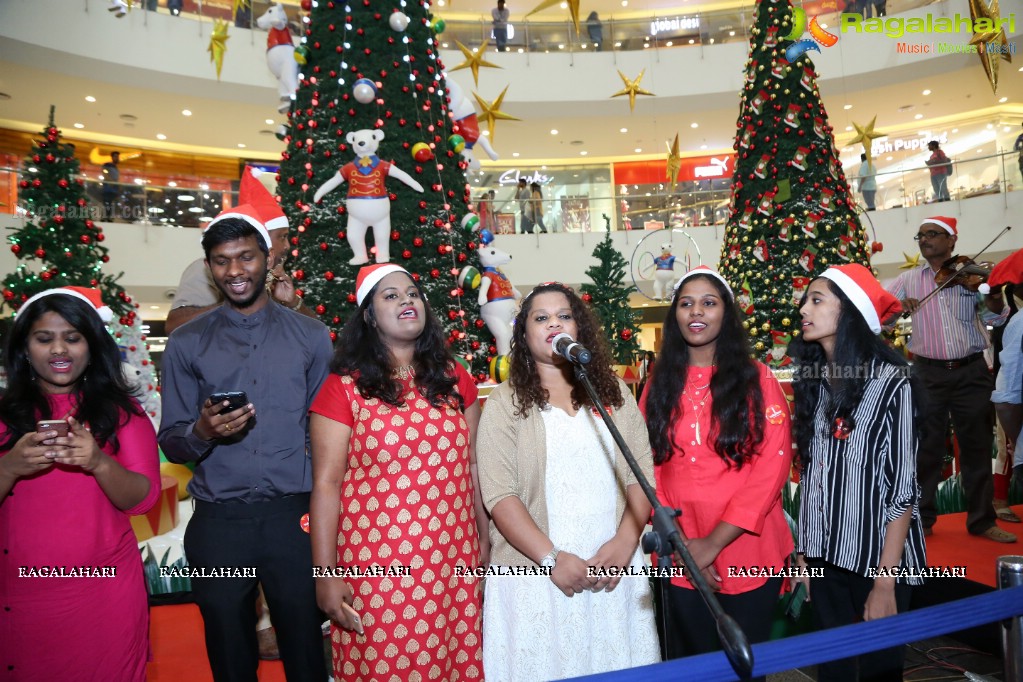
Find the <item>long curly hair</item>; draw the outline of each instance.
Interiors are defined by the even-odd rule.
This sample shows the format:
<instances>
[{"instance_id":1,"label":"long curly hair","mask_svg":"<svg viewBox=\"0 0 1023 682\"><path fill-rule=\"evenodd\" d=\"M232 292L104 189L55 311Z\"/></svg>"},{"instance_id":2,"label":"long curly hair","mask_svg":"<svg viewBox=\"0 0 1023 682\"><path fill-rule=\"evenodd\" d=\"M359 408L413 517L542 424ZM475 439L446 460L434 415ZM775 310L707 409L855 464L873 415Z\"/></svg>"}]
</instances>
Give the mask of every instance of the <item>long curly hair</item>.
<instances>
[{"instance_id":1,"label":"long curly hair","mask_svg":"<svg viewBox=\"0 0 1023 682\"><path fill-rule=\"evenodd\" d=\"M588 375L602 403L617 408L625 404L618 379L612 368L613 362L598 321L586 305L572 289L561 283L549 282L536 286L523 301L514 322L511 344L509 382L515 393L516 414L523 418L534 405L543 409L549 402L549 392L542 387L525 338L526 326L537 294L554 292L563 294L568 300L572 315L577 327L577 341L591 351L592 359L588 366ZM591 402L585 389L575 378L573 372L569 380L572 385L571 399L574 409Z\"/></svg>"},{"instance_id":2,"label":"long curly hair","mask_svg":"<svg viewBox=\"0 0 1023 682\"><path fill-rule=\"evenodd\" d=\"M75 418L79 423L86 424L99 445L110 444L116 453L119 448L116 436L117 429L127 423L131 416L144 414L121 369L120 353L115 342L94 310L85 302L68 295L54 294L38 299L19 313L7 338L4 361L8 384L6 390L0 398L0 419L7 428L6 438L0 443L0 451L9 450L26 433L35 431L36 421L44 419L59 419L65 415L53 415L46 394L39 386L29 360L28 347L32 326L46 313L56 313L83 336L88 346L90 357L89 364L72 389L72 402L76 407Z\"/></svg>"},{"instance_id":3,"label":"long curly hair","mask_svg":"<svg viewBox=\"0 0 1023 682\"><path fill-rule=\"evenodd\" d=\"M402 383L393 375L394 357L380 336L374 323L376 315L372 301L380 283L373 287L339 334L329 369L336 374L353 376L359 391L365 398L376 398L396 407L404 406ZM438 407L451 405L462 411L465 407L464 399L456 389L457 380L454 373L454 360L446 345L441 326L419 284L410 277L424 305L425 327L416 341L413 358L416 386L431 405Z\"/></svg>"},{"instance_id":4,"label":"long curly hair","mask_svg":"<svg viewBox=\"0 0 1023 682\"><path fill-rule=\"evenodd\" d=\"M688 279L702 278L713 285L723 303L723 314L720 332L715 344L714 363L717 368L710 382L712 401L711 419L714 451L730 466L740 467L751 459L763 437L765 419L758 364L752 359L752 352L737 309L727 289L716 278L705 275L695 275ZM656 465L668 461L676 451L684 452L684 446L674 441L674 426L683 414L682 394L685 386L689 364L688 346L679 328L677 313L682 286L674 294L663 324L662 345L653 374L645 391L647 427Z\"/></svg>"},{"instance_id":5,"label":"long curly hair","mask_svg":"<svg viewBox=\"0 0 1023 682\"><path fill-rule=\"evenodd\" d=\"M834 362L831 367L834 376L829 383L829 403L827 412L829 421L840 419L847 420L851 427L855 427L853 415L863 397L868 379L872 375L871 365L877 361L905 369L905 374L909 377L909 365L904 357L884 343L880 336L874 334L861 314L842 290L827 278L817 278L810 283L822 280L841 303L835 333ZM806 340L800 335L790 343L788 353L795 361L793 379L794 404L795 410L794 427L801 469L809 462L810 444L815 430L814 415L817 409L819 392L829 363L820 343ZM918 412L919 390L911 390L914 404L914 413ZM805 304L808 294L804 294L799 304L800 310Z\"/></svg>"}]
</instances>

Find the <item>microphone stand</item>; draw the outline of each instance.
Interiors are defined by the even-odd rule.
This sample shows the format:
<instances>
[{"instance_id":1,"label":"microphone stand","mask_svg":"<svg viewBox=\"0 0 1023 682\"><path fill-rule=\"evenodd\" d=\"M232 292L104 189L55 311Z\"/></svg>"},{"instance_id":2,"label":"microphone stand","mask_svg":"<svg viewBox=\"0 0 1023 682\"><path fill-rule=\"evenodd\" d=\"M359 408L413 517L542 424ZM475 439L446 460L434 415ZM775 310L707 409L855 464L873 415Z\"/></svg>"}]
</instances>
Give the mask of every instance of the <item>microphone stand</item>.
<instances>
[{"instance_id":1,"label":"microphone stand","mask_svg":"<svg viewBox=\"0 0 1023 682\"><path fill-rule=\"evenodd\" d=\"M743 678L749 678L753 667L753 654L746 635L734 620L724 612L682 541L680 528L676 520L677 512L660 503L653 488L650 484L614 422L610 418L589 378L585 364L573 363L575 376L583 384L592 402L621 451L653 509L653 532L646 535L654 535L659 554L659 563L664 557L664 550L670 548L676 565L685 566L686 576L699 593L715 621L718 635L724 650L734 670Z\"/></svg>"}]
</instances>

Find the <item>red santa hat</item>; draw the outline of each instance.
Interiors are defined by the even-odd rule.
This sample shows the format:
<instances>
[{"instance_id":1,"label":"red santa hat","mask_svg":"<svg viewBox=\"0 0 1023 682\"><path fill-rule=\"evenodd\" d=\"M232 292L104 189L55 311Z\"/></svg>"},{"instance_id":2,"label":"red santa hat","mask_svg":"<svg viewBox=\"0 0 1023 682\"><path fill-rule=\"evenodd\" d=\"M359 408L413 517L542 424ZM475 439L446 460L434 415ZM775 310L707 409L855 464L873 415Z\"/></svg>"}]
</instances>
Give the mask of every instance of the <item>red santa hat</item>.
<instances>
[{"instance_id":1,"label":"red santa hat","mask_svg":"<svg viewBox=\"0 0 1023 682\"><path fill-rule=\"evenodd\" d=\"M696 275L707 275L716 279L722 283L728 293L730 299L734 300L734 294L728 282L716 271L705 265L700 265L691 269L682 276L674 286L674 291L677 292L686 280Z\"/></svg>"},{"instance_id":2,"label":"red santa hat","mask_svg":"<svg viewBox=\"0 0 1023 682\"><path fill-rule=\"evenodd\" d=\"M846 295L861 314L874 334L880 334L882 322L903 309L897 298L884 289L869 269L859 264L847 264L828 268L819 276L830 280Z\"/></svg>"},{"instance_id":3,"label":"red santa hat","mask_svg":"<svg viewBox=\"0 0 1023 682\"><path fill-rule=\"evenodd\" d=\"M1023 282L1023 248L999 262L992 270L986 283L980 285L979 291L984 294L989 294L992 290L996 290L1006 284L1015 284Z\"/></svg>"},{"instance_id":4,"label":"red santa hat","mask_svg":"<svg viewBox=\"0 0 1023 682\"><path fill-rule=\"evenodd\" d=\"M103 303L100 289L74 286L68 286L48 290L35 294L23 303L16 313L15 318L29 308L31 304L40 299L51 295L60 294L76 298L88 304L90 309L94 311L104 323L112 321L113 315L111 309Z\"/></svg>"},{"instance_id":5,"label":"red santa hat","mask_svg":"<svg viewBox=\"0 0 1023 682\"><path fill-rule=\"evenodd\" d=\"M386 263L363 266L357 274L356 285L356 292L357 304L361 306L363 302L373 288L386 276L392 273L398 272L402 272L406 274L411 278L411 274L405 269L398 265Z\"/></svg>"},{"instance_id":6,"label":"red santa hat","mask_svg":"<svg viewBox=\"0 0 1023 682\"><path fill-rule=\"evenodd\" d=\"M231 219L238 219L243 221L254 227L261 236L265 243L268 249L273 247L270 236L263 222L263 218L257 209L253 206L249 204L243 204L227 209L218 215L203 228L203 234L222 220Z\"/></svg>"},{"instance_id":7,"label":"red santa hat","mask_svg":"<svg viewBox=\"0 0 1023 682\"><path fill-rule=\"evenodd\" d=\"M922 226L930 223L941 227L951 235L957 235L957 221L954 217L937 216L925 218L921 225Z\"/></svg>"},{"instance_id":8,"label":"red santa hat","mask_svg":"<svg viewBox=\"0 0 1023 682\"><path fill-rule=\"evenodd\" d=\"M260 216L267 231L288 228L288 220L280 206L263 183L258 178L262 171L247 165L242 176L239 191L239 203L253 206Z\"/></svg>"}]
</instances>

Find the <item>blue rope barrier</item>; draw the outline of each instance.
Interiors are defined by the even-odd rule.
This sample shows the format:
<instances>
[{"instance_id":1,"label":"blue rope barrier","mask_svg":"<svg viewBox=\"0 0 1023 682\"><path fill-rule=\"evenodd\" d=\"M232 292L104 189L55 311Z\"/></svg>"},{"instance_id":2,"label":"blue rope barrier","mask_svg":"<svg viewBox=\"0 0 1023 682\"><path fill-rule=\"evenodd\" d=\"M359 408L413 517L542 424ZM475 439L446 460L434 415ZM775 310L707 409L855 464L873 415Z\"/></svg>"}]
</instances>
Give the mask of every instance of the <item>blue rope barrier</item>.
<instances>
[{"instance_id":1,"label":"blue rope barrier","mask_svg":"<svg viewBox=\"0 0 1023 682\"><path fill-rule=\"evenodd\" d=\"M857 655L929 638L994 622L1023 614L1023 585L922 609L879 620L861 623L754 645L754 676L761 676ZM575 678L572 680L610 682L648 682L652 679L686 679L704 682L725 682L739 679L722 651L635 668Z\"/></svg>"}]
</instances>

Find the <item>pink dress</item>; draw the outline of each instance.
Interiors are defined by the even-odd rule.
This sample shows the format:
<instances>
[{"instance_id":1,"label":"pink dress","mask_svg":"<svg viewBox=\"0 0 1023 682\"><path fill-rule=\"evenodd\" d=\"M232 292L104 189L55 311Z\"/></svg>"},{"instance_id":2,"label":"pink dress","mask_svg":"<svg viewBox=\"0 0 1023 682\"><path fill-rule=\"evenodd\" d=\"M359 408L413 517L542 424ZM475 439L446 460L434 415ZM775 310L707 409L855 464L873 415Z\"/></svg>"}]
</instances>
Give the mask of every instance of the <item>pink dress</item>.
<instances>
[{"instance_id":1,"label":"pink dress","mask_svg":"<svg viewBox=\"0 0 1023 682\"><path fill-rule=\"evenodd\" d=\"M475 568L479 562L479 546L473 501L474 491L469 468L469 428L460 410L433 407L418 393L411 378L405 382L404 407L396 408L377 399L362 398L351 376L329 375L310 410L352 427L347 468L343 481L338 541L338 566L353 569L399 566L411 567L407 576L350 577L345 580L354 593L354 607L361 615L365 636L331 625L335 678L348 682L371 681L443 680L447 682L483 679L481 636L481 586L478 578L456 575L456 566ZM477 390L470 376L458 365L458 390L467 407L476 402Z\"/></svg>"},{"instance_id":2,"label":"pink dress","mask_svg":"<svg viewBox=\"0 0 1023 682\"><path fill-rule=\"evenodd\" d=\"M160 493L159 462L154 428L147 417L134 415L117 433L120 450L115 456L109 446L103 448L127 469L142 474L151 481L148 495L132 509L121 512L110 502L92 476L76 468L57 465L35 476L18 480L7 498L0 505L0 680L52 682L56 680L137 682L145 680L148 651L148 606L138 546L128 516L143 513L153 507ZM70 395L50 396L54 416L70 412ZM37 574L76 570L98 577L22 577L33 570Z\"/></svg>"}]
</instances>

